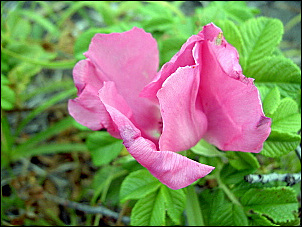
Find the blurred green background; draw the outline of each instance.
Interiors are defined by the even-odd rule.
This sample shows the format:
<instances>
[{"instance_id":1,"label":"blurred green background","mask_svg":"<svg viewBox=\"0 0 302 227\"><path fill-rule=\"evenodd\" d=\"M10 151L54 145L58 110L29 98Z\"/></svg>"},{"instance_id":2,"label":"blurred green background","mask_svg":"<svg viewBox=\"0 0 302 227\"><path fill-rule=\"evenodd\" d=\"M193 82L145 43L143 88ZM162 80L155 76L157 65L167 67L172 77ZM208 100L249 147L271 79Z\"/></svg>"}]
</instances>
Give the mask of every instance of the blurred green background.
<instances>
[{"instance_id":1,"label":"blurred green background","mask_svg":"<svg viewBox=\"0 0 302 227\"><path fill-rule=\"evenodd\" d=\"M2 197L1 206L1 219L3 225L78 225L121 224L121 221L101 215L89 214L66 208L44 195L43 192L94 206L100 202L112 210L123 209L118 202L118 178L126 175L124 171L113 173L111 178L101 179L105 172L109 176L111 158L108 162L98 160L96 156L91 158L96 152L93 146L100 137L89 136L91 131L75 122L69 115L67 109L67 100L76 96L76 90L72 78L72 69L77 61L84 59L83 53L87 50L91 39L97 33L123 32L129 30L134 26L140 27L151 33L157 41L160 54L160 66L168 61L191 35L198 33L205 24L219 20L228 19L239 25L250 18L261 16L279 18L284 23L284 38L280 46L283 55L301 67L301 1L257 1L241 2L181 1L157 1L153 2L127 1L118 2L114 1L1 1L1 182ZM262 162L270 165L263 172L282 168L292 172L300 171L299 165L294 160L295 153L289 153L286 161L266 159ZM101 133L101 138L105 139L104 145L109 149L115 148L119 151L113 158L119 155L127 159L127 151L123 150L119 142ZM107 181L105 186L100 187L98 182ZM104 173L95 175L96 171L103 171ZM141 168L133 164L133 168Z\"/></svg>"}]
</instances>

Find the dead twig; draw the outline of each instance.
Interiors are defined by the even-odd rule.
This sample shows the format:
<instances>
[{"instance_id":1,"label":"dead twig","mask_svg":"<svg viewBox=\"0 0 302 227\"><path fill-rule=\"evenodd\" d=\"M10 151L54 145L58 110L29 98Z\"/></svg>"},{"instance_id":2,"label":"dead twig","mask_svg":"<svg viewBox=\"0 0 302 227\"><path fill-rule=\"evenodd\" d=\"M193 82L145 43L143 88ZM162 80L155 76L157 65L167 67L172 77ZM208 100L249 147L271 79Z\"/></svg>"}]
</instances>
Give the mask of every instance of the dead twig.
<instances>
[{"instance_id":1,"label":"dead twig","mask_svg":"<svg viewBox=\"0 0 302 227\"><path fill-rule=\"evenodd\" d=\"M61 205L81 211L91 214L101 214L105 216L111 217L117 219L119 218L119 213L113 211L109 209L99 205L95 207L93 206L88 205L79 203L77 202L70 201L66 199L55 196L48 193L44 193L45 198ZM122 220L125 224L129 224L130 222L130 218L126 216L124 216L123 218L122 216Z\"/></svg>"}]
</instances>

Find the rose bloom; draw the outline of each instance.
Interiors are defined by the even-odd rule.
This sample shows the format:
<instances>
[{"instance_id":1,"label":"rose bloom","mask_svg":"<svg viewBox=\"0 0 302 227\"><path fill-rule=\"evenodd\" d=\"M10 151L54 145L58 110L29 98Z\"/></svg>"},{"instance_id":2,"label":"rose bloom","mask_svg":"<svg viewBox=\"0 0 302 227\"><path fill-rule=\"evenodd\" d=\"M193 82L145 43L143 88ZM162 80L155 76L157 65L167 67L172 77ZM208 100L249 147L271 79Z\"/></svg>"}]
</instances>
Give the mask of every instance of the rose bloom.
<instances>
[{"instance_id":1,"label":"rose bloom","mask_svg":"<svg viewBox=\"0 0 302 227\"><path fill-rule=\"evenodd\" d=\"M73 73L74 82L78 90L78 97L69 101L68 106L69 111L76 121L93 130L99 130L105 128L113 137L121 139L129 152L141 165L145 167L164 184L173 189L183 188L211 172L215 168L197 162L177 153L192 147L202 138L222 150L227 150L257 153L261 151L264 142L270 134L271 119L264 116L258 90L253 83L254 79L245 77L242 73L237 50L224 39L221 29L211 23L203 27L202 31L190 37L183 45L178 53L157 72L159 60L156 40L142 29L134 27L132 30L121 33L97 34L93 37L88 51L84 54L87 59L79 61L74 68Z\"/></svg>"}]
</instances>

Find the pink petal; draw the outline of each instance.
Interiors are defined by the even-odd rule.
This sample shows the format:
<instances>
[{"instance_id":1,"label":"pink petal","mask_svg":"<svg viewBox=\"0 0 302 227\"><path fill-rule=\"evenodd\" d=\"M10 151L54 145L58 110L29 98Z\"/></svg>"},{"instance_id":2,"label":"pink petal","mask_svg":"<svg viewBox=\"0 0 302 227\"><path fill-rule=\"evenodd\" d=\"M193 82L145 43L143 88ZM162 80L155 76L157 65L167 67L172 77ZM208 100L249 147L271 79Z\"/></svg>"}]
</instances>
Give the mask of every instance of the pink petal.
<instances>
[{"instance_id":1,"label":"pink petal","mask_svg":"<svg viewBox=\"0 0 302 227\"><path fill-rule=\"evenodd\" d=\"M78 90L78 97L68 102L68 109L70 114L76 121L92 130L99 130L103 128L107 128L110 133L115 137L119 138L119 134L115 126L112 121L110 116L101 102L98 96L98 91L103 85L101 73L97 71L92 63L88 60L83 60L78 62L74 68L73 73L74 81L76 86Z\"/></svg>"},{"instance_id":2,"label":"pink petal","mask_svg":"<svg viewBox=\"0 0 302 227\"><path fill-rule=\"evenodd\" d=\"M77 63L73 69L73 77L76 88L77 86L78 92L78 96L85 88L86 84L89 84L98 91L103 85L104 78L103 77L102 73L96 69L89 59L85 59L87 60L82 60ZM96 95L97 97L97 92Z\"/></svg>"},{"instance_id":3,"label":"pink petal","mask_svg":"<svg viewBox=\"0 0 302 227\"><path fill-rule=\"evenodd\" d=\"M139 94L143 87L151 81L157 73L158 63L158 52L156 40L152 36L151 34L147 33L142 29L135 27L131 30L123 33L97 34L92 39L89 49L85 54L105 78L105 81L113 81L120 94L125 100L132 111L136 127L144 131L146 135L148 134L150 139L154 140L158 140L158 135L154 136L151 132L159 131L158 124L160 120L160 115L158 107L149 100L145 98L140 98Z\"/></svg>"},{"instance_id":4,"label":"pink petal","mask_svg":"<svg viewBox=\"0 0 302 227\"><path fill-rule=\"evenodd\" d=\"M103 128L107 128L108 132L113 136L120 139L119 133L115 125L112 121L110 116L107 111L105 107L102 103L99 98L95 95L94 89L87 85L83 91L80 96L73 100L69 100L68 105L68 110L70 114L76 121L92 130L99 130Z\"/></svg>"},{"instance_id":5,"label":"pink petal","mask_svg":"<svg viewBox=\"0 0 302 227\"><path fill-rule=\"evenodd\" d=\"M173 73L180 67L196 65L192 55L192 50L196 42L202 40L202 37L197 35L193 35L188 39L186 43L184 43L179 52L178 52L174 55L170 61L163 65L163 66L151 83L148 84L142 91L140 95L143 97L147 97L151 99L152 100L157 102L156 98L156 94L158 90L162 87L163 82Z\"/></svg>"},{"instance_id":6,"label":"pink petal","mask_svg":"<svg viewBox=\"0 0 302 227\"><path fill-rule=\"evenodd\" d=\"M178 68L163 84L162 88L157 93L161 109L163 124L163 129L159 144L160 150L182 151L190 148L195 145L203 136L207 128L207 121L205 116L201 109L200 100L197 100L197 95L200 81L199 74L199 66L187 66Z\"/></svg>"},{"instance_id":7,"label":"pink petal","mask_svg":"<svg viewBox=\"0 0 302 227\"><path fill-rule=\"evenodd\" d=\"M157 178L164 184L173 189L177 189L185 187L202 177L210 173L215 168L210 166L204 165L189 159L172 151L157 151L154 143L149 140L142 137L141 133L127 117L119 111L119 105L113 100L111 96L105 95L114 93L114 85L112 82L104 83L104 87L100 90L99 95L107 110L118 129L126 147L129 152L139 163L145 167Z\"/></svg>"},{"instance_id":8,"label":"pink petal","mask_svg":"<svg viewBox=\"0 0 302 227\"><path fill-rule=\"evenodd\" d=\"M260 152L264 142L270 134L270 119L265 117L263 112L258 90L253 83L253 79L247 78L242 74L236 49L224 40L222 40L221 45L216 45L214 37L210 38L211 41L204 42L200 51L203 61L201 73L201 78L200 95L204 112L208 120L208 129L205 135L205 139L219 148L223 150L229 150L249 152ZM217 27L211 25L207 27L209 34L217 34ZM210 31L212 29L215 31Z\"/></svg>"}]
</instances>

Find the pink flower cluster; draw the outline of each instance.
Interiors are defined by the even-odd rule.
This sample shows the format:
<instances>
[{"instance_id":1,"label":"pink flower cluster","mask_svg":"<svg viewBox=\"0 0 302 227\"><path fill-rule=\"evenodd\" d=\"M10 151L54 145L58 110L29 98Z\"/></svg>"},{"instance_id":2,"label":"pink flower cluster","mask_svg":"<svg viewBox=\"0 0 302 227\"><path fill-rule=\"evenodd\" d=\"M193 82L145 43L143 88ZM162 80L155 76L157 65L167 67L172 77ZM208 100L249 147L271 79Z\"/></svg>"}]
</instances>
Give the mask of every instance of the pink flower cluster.
<instances>
[{"instance_id":1,"label":"pink flower cluster","mask_svg":"<svg viewBox=\"0 0 302 227\"><path fill-rule=\"evenodd\" d=\"M271 119L264 116L258 90L254 85L252 78L246 78L242 73L237 50L224 39L221 29L212 23L205 26L199 34L191 36L176 54L157 72L159 60L156 40L142 29L135 27L131 30L123 33L97 34L93 37L88 51L84 55L88 58L77 63L73 71L74 82L78 90L78 97L68 102L69 111L75 120L93 130L99 130L105 128L114 137L121 139L129 152L141 165L145 167L164 184L173 189L183 188L211 172L214 167L199 163L177 153L192 147L202 138L222 150L227 150L260 153L264 142L270 134Z\"/></svg>"}]
</instances>

